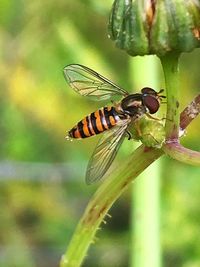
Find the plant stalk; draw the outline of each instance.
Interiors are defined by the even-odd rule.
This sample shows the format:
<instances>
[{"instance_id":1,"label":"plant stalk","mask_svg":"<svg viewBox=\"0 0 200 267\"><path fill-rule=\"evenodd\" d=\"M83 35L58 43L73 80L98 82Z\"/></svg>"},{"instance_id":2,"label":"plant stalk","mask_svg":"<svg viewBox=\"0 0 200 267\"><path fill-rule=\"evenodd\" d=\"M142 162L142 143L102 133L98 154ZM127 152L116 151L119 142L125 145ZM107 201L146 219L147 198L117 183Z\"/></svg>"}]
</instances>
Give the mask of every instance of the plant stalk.
<instances>
[{"instance_id":1,"label":"plant stalk","mask_svg":"<svg viewBox=\"0 0 200 267\"><path fill-rule=\"evenodd\" d=\"M181 162L195 166L200 166L200 152L199 152L186 148L180 144L178 140L174 142L169 142L163 145L163 151L170 156L175 159ZM187 126L199 115L200 111L200 94L195 97L181 113L180 116L180 130L183 134Z\"/></svg>"},{"instance_id":2,"label":"plant stalk","mask_svg":"<svg viewBox=\"0 0 200 267\"><path fill-rule=\"evenodd\" d=\"M163 154L162 150L152 148L148 148L142 145L134 151L130 158L124 166L123 164L123 168L119 168L113 175L106 179L104 181L100 186L93 197L90 201L75 231L71 241L66 251L61 260L60 265L62 267L79 267L83 261L83 260L90 245L93 242L95 234L108 211L117 198L121 195L131 182L153 162Z\"/></svg>"},{"instance_id":3,"label":"plant stalk","mask_svg":"<svg viewBox=\"0 0 200 267\"><path fill-rule=\"evenodd\" d=\"M166 126L166 142L170 141L174 141L178 140L179 136L179 123L180 119L179 110L179 72L178 68L179 64L179 53L169 52L164 56L160 58L163 68L165 79L166 88L167 102Z\"/></svg>"},{"instance_id":4,"label":"plant stalk","mask_svg":"<svg viewBox=\"0 0 200 267\"><path fill-rule=\"evenodd\" d=\"M192 165L195 166L200 166L200 152L199 152L183 147L180 143L176 142L174 143L168 143L163 146L163 151L174 159L175 159L186 164Z\"/></svg>"},{"instance_id":5,"label":"plant stalk","mask_svg":"<svg viewBox=\"0 0 200 267\"><path fill-rule=\"evenodd\" d=\"M132 190L131 233L132 238L131 247L131 266L135 266L139 267L150 266L159 267L161 260L160 235L160 214L159 210L160 196L160 174L161 162L158 162L148 167L148 172L143 172L137 180L132 186ZM133 87L137 91L146 86L151 87L157 91L159 91L158 71L159 59L155 56L146 56L144 57L136 57L131 60L131 76Z\"/></svg>"}]
</instances>

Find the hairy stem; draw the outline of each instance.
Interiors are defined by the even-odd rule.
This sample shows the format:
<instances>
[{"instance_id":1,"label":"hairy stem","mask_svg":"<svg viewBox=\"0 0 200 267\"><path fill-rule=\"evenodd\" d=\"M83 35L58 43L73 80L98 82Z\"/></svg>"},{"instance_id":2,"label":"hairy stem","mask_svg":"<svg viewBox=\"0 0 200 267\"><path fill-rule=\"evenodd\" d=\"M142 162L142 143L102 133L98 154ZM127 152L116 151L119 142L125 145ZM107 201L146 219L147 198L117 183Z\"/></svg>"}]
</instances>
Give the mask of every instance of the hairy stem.
<instances>
[{"instance_id":1,"label":"hairy stem","mask_svg":"<svg viewBox=\"0 0 200 267\"><path fill-rule=\"evenodd\" d=\"M143 144L139 148L134 151L129 160L118 172L118 173L108 178L102 183L93 197L90 201L81 220L78 225L75 231L71 241L66 252L63 256L61 260L60 267L79 267L81 264L98 228L103 219L108 211L112 205L116 200L124 191L131 182L145 169L153 162L164 153L160 150L152 148L146 148Z\"/></svg>"}]
</instances>

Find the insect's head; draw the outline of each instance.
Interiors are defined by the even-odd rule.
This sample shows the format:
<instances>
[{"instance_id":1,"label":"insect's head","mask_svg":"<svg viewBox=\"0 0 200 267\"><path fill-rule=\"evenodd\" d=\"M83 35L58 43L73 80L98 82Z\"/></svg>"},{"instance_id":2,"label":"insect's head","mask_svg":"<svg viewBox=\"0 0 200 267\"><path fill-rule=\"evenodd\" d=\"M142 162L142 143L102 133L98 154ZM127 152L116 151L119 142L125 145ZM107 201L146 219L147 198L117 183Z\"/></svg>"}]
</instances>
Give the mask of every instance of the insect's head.
<instances>
[{"instance_id":1,"label":"insect's head","mask_svg":"<svg viewBox=\"0 0 200 267\"><path fill-rule=\"evenodd\" d=\"M158 92L157 92L153 89L148 87L144 87L141 91L142 94L142 98L143 104L148 110L150 114L153 114L157 112L159 108L163 98L167 98L163 95L160 94L165 90L163 89L162 89Z\"/></svg>"}]
</instances>

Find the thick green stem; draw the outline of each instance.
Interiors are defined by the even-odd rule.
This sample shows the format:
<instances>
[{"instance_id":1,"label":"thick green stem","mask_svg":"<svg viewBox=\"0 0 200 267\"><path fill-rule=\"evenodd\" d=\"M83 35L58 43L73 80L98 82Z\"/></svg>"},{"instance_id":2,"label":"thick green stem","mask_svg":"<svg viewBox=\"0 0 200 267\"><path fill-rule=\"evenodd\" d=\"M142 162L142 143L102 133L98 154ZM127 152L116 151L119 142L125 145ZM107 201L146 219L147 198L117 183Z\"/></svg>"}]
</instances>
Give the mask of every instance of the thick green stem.
<instances>
[{"instance_id":1,"label":"thick green stem","mask_svg":"<svg viewBox=\"0 0 200 267\"><path fill-rule=\"evenodd\" d=\"M166 125L166 141L178 140L179 136L179 122L180 118L179 113L179 79L178 70L179 58L179 54L171 52L160 58L163 68L165 79L166 86L167 104Z\"/></svg>"},{"instance_id":2,"label":"thick green stem","mask_svg":"<svg viewBox=\"0 0 200 267\"><path fill-rule=\"evenodd\" d=\"M160 211L159 205L160 191L160 177L161 161L149 166L148 171L141 174L137 180L132 186L132 201L131 224L132 245L131 248L131 266L135 266L139 267L150 266L159 267L161 260L160 235ZM130 60L131 66L130 76L132 80L133 87L137 92L143 87L148 86L153 88L157 91L160 91L158 73L159 59L155 56L146 56L144 57L136 57ZM149 173L151 173L151 178L149 177Z\"/></svg>"},{"instance_id":3,"label":"thick green stem","mask_svg":"<svg viewBox=\"0 0 200 267\"><path fill-rule=\"evenodd\" d=\"M115 201L124 191L131 182L146 168L164 153L160 150L151 148L147 148L142 144L138 149L136 149L130 158L124 166L116 171L114 175L107 179L102 183L97 191L89 203L82 218L75 231L71 241L66 252L63 256L60 265L62 267L79 267L83 260L89 247L93 240L96 232L99 228L100 224L110 208Z\"/></svg>"},{"instance_id":4,"label":"thick green stem","mask_svg":"<svg viewBox=\"0 0 200 267\"><path fill-rule=\"evenodd\" d=\"M156 161L144 172L140 176L136 181L134 185L134 191L133 202L134 214L132 222L133 233L132 240L132 244L133 248L131 258L132 256L132 264L131 266L135 267L135 266L139 267L150 266L157 267L161 266L161 255L160 232L160 187L159 187L161 163Z\"/></svg>"}]
</instances>

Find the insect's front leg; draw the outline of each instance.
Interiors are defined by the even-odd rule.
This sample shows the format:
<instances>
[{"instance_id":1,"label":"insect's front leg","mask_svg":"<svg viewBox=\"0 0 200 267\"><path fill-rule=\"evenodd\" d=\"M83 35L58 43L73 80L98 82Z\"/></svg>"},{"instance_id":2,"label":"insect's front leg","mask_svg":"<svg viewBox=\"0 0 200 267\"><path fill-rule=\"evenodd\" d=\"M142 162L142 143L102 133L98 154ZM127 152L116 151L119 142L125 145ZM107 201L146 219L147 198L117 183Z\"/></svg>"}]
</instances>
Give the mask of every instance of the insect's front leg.
<instances>
[{"instance_id":1,"label":"insect's front leg","mask_svg":"<svg viewBox=\"0 0 200 267\"><path fill-rule=\"evenodd\" d=\"M156 117L155 117L148 113L145 113L146 116L151 119L159 121L164 120Z\"/></svg>"},{"instance_id":2,"label":"insect's front leg","mask_svg":"<svg viewBox=\"0 0 200 267\"><path fill-rule=\"evenodd\" d=\"M137 120L134 122L134 126L138 136L139 137L143 136L142 135L142 134L140 126L140 122L141 121Z\"/></svg>"},{"instance_id":3,"label":"insect's front leg","mask_svg":"<svg viewBox=\"0 0 200 267\"><path fill-rule=\"evenodd\" d=\"M167 117L159 118L155 117L151 115L148 113L144 114L149 118L157 121L170 120L170 121L172 120L165 118Z\"/></svg>"}]
</instances>

